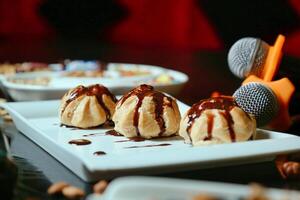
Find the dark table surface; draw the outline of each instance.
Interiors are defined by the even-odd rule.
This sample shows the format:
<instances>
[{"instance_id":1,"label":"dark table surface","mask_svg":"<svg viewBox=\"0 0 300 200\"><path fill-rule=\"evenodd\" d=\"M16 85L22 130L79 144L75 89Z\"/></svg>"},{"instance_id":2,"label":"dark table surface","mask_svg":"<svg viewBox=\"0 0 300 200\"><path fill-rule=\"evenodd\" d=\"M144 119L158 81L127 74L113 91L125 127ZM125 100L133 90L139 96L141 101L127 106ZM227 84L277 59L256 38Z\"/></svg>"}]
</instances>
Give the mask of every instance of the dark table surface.
<instances>
[{"instance_id":1,"label":"dark table surface","mask_svg":"<svg viewBox=\"0 0 300 200\"><path fill-rule=\"evenodd\" d=\"M16 41L0 41L0 62L8 61L13 62L35 61L50 62L56 62L63 59L97 59L109 62L138 63L157 65L181 71L185 73L189 76L189 81L177 98L182 101L190 105L202 99L210 96L212 92L216 91L230 95L239 87L242 81L232 75L228 68L226 57L227 51L214 52L210 51L194 51L167 49L143 49L135 47L120 47L100 44L94 41L32 41L28 40ZM29 139L25 136L18 132L12 124L2 124L3 129L11 138L11 150L15 157L16 162L19 169L19 179L15 199L26 199L26 197L38 197L41 199L47 199L46 191L51 182L63 180L91 192L91 184L84 182ZM282 179L273 160L259 163L231 166L200 170L188 171L165 174L154 174L158 176L202 180L207 180L247 184L251 182L258 182L270 187L289 188L300 189L300 181L289 181ZM292 68L282 67L278 74L278 78L285 76L289 76L295 84L298 90L299 78L300 59L289 57L283 57L282 65L292 66ZM293 115L299 114L299 93L297 90L292 102L290 110ZM293 134L300 134L299 123L295 123L289 132Z\"/></svg>"}]
</instances>

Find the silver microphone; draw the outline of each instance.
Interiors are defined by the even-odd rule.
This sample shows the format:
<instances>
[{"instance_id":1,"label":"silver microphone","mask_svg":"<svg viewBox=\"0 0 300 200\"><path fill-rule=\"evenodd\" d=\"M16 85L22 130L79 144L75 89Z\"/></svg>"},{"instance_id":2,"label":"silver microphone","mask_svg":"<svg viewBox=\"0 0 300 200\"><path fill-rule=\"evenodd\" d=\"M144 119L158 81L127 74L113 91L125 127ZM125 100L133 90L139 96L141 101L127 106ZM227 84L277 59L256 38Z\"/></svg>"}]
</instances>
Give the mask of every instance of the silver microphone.
<instances>
[{"instance_id":1,"label":"silver microphone","mask_svg":"<svg viewBox=\"0 0 300 200\"><path fill-rule=\"evenodd\" d=\"M269 51L270 45L258 38L247 37L239 40L233 44L229 51L227 59L231 72L235 75L240 78L244 78L250 75L255 75L260 77Z\"/></svg>"},{"instance_id":2,"label":"silver microphone","mask_svg":"<svg viewBox=\"0 0 300 200\"><path fill-rule=\"evenodd\" d=\"M276 96L272 90L267 86L263 84L256 82L252 82L242 86L235 91L233 95L235 98L238 105L245 111L255 116L255 117L258 127L264 126L268 124L278 114L279 108L279 103Z\"/></svg>"}]
</instances>

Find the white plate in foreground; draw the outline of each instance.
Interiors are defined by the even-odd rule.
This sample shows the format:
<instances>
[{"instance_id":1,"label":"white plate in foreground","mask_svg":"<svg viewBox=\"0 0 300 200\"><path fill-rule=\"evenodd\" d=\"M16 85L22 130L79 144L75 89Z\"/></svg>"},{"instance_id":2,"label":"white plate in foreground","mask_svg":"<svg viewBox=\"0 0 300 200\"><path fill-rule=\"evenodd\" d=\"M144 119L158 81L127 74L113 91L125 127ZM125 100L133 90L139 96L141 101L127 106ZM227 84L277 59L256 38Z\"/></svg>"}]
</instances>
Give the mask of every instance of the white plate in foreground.
<instances>
[{"instance_id":1,"label":"white plate in foreground","mask_svg":"<svg viewBox=\"0 0 300 200\"><path fill-rule=\"evenodd\" d=\"M184 143L180 137L173 137L169 138L143 141L142 142L124 141L127 138L108 135L104 134L109 128L102 128L86 130L62 127L61 128L58 116L59 101L38 101L34 102L21 102L1 104L10 113L17 128L20 131L36 143L85 181L93 181L102 178L110 178L122 175L137 174L151 174L212 167L262 161L272 159L278 154L300 151L300 137L282 133L263 130L258 130L258 135L260 139L253 141L241 142L230 144L223 144L199 147L193 147ZM90 145L77 146L68 143L74 139L87 139L91 141ZM189 107L178 101L179 108L182 115ZM106 155L98 156L93 153L99 151L104 151ZM171 144L166 146L160 144Z\"/></svg>"},{"instance_id":2,"label":"white plate in foreground","mask_svg":"<svg viewBox=\"0 0 300 200\"><path fill-rule=\"evenodd\" d=\"M216 198L222 200L247 200L253 192L253 188L250 186L235 184L211 182L207 181L198 181L166 178L144 177L122 177L111 182L103 195L93 195L89 196L88 200L143 200L195 200L196 195L204 195ZM266 188L263 190L264 194L267 199L276 200L300 200L300 192L277 189Z\"/></svg>"}]
</instances>

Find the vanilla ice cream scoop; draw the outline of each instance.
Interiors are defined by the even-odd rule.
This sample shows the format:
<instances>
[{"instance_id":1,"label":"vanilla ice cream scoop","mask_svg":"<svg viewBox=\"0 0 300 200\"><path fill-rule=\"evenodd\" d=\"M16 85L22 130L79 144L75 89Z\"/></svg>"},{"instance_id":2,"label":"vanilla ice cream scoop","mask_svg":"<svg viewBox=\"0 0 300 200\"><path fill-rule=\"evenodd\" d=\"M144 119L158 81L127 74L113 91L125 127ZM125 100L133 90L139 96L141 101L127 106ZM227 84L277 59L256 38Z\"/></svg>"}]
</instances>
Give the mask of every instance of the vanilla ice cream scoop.
<instances>
[{"instance_id":1,"label":"vanilla ice cream scoop","mask_svg":"<svg viewBox=\"0 0 300 200\"><path fill-rule=\"evenodd\" d=\"M155 91L153 87L148 85L143 84L132 90L128 93L123 96L118 102L116 106L115 112L112 119L115 124L114 130L127 137L141 137L149 139L150 138L163 136L168 136L176 134L179 128L180 116L179 110L177 105L176 100L158 91Z\"/></svg>"},{"instance_id":2,"label":"vanilla ice cream scoop","mask_svg":"<svg viewBox=\"0 0 300 200\"><path fill-rule=\"evenodd\" d=\"M179 135L183 137L187 143L191 143L195 146L208 144L229 143L234 142L245 141L250 139L254 139L256 132L256 123L255 118L244 111L238 106L233 97L226 96L222 96L203 100L193 105L186 113L182 119L180 125Z\"/></svg>"},{"instance_id":3,"label":"vanilla ice cream scoop","mask_svg":"<svg viewBox=\"0 0 300 200\"><path fill-rule=\"evenodd\" d=\"M95 84L87 87L83 86L79 86L75 88L68 91L63 97L61 101L60 110L60 117L61 123L66 125L71 126L82 128L88 128L97 126L101 125L110 120L114 112L115 106L117 101L114 95L104 86L99 84Z\"/></svg>"}]
</instances>

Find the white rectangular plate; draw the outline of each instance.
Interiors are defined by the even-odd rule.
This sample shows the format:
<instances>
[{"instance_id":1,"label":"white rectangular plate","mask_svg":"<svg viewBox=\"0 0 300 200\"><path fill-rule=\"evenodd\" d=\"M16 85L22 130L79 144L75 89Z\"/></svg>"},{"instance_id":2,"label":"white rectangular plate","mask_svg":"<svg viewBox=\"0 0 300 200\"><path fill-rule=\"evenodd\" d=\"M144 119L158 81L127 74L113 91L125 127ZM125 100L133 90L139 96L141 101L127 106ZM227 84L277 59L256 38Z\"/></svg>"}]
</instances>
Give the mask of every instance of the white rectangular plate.
<instances>
[{"instance_id":1,"label":"white rectangular plate","mask_svg":"<svg viewBox=\"0 0 300 200\"><path fill-rule=\"evenodd\" d=\"M60 122L58 116L59 100L55 101L20 102L1 104L10 113L17 128L20 131L44 149L85 181L92 181L102 178L110 178L122 175L137 174L151 174L212 167L262 161L274 158L278 154L295 152L300 150L300 137L295 136L288 134L257 129L259 140L199 147L193 147L186 143L179 137L175 137L137 142L130 141L126 142L118 142L127 138L104 135L108 128L102 128L85 130L63 127L60 126ZM69 141L75 139L87 139L93 142L89 145L80 146L69 144ZM189 107L178 101L181 114L183 114ZM158 145L164 143L172 144L168 146L164 146L142 147L146 145ZM99 156L93 155L97 151L104 151L107 155ZM127 148L133 146L141 146L141 148ZM86 137L87 134L95 134Z\"/></svg>"},{"instance_id":2,"label":"white rectangular plate","mask_svg":"<svg viewBox=\"0 0 300 200\"><path fill-rule=\"evenodd\" d=\"M209 196L224 200L234 200L249 199L250 195L253 194L253 189L251 186L235 184L211 182L207 181L198 181L166 178L144 177L122 177L111 182L103 195L90 195L87 200L118 200L116 199L128 200L192 200L198 195L209 195ZM300 200L300 192L296 191L292 191L269 188L264 188L264 195L267 199L278 200L288 199L289 200Z\"/></svg>"}]
</instances>

